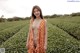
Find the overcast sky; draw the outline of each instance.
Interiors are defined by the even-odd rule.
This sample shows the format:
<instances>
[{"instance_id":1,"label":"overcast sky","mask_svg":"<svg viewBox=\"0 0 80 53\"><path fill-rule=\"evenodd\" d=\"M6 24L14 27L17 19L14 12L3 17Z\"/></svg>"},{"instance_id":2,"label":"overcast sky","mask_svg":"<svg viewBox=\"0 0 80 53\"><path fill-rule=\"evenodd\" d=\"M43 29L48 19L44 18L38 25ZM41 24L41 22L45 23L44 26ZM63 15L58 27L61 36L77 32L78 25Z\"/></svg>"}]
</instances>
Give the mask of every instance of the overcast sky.
<instances>
[{"instance_id":1,"label":"overcast sky","mask_svg":"<svg viewBox=\"0 0 80 53\"><path fill-rule=\"evenodd\" d=\"M3 16L7 18L10 17L17 16L22 17L31 16L32 7L35 5L37 5L41 7L43 14L43 15L47 15L58 14L69 14L73 12L80 12L80 2L68 2L71 0L0 0L0 16L3 15L5 15Z\"/></svg>"}]
</instances>

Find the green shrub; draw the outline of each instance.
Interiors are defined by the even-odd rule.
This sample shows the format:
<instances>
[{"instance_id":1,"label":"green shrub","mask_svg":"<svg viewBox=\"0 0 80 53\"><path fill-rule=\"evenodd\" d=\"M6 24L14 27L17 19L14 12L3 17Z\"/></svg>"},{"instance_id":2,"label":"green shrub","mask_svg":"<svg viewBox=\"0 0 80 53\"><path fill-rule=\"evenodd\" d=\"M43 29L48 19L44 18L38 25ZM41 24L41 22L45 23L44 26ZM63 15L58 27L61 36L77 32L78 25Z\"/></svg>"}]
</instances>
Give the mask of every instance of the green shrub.
<instances>
[{"instance_id":1,"label":"green shrub","mask_svg":"<svg viewBox=\"0 0 80 53\"><path fill-rule=\"evenodd\" d=\"M50 24L49 22L48 25L48 46L47 53L76 53L80 52L79 48L80 50L80 42L79 42L74 38L67 33L61 29L55 26Z\"/></svg>"}]
</instances>

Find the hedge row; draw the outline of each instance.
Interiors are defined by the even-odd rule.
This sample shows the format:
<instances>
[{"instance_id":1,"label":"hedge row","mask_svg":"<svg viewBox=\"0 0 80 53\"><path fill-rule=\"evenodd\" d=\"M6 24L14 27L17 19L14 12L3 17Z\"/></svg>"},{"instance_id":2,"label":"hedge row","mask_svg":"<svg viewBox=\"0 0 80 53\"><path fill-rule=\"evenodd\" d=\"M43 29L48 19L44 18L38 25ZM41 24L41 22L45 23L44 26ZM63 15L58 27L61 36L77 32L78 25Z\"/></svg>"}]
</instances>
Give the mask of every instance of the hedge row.
<instances>
[{"instance_id":1,"label":"hedge row","mask_svg":"<svg viewBox=\"0 0 80 53\"><path fill-rule=\"evenodd\" d=\"M68 34L68 33L61 29L55 26L50 23L48 23L48 46L47 53L79 53L80 51L80 42L78 41L74 38Z\"/></svg>"},{"instance_id":2,"label":"hedge row","mask_svg":"<svg viewBox=\"0 0 80 53\"><path fill-rule=\"evenodd\" d=\"M7 40L3 43L0 47L2 47L6 48L6 53L26 53L27 52L26 43L28 31L28 26L30 25L27 25L24 27L18 32Z\"/></svg>"},{"instance_id":3,"label":"hedge row","mask_svg":"<svg viewBox=\"0 0 80 53\"><path fill-rule=\"evenodd\" d=\"M1 31L0 32L0 45L4 42L9 38L11 37L16 33L24 26L26 25L24 24L20 24L22 25L17 25L6 29Z\"/></svg>"},{"instance_id":4,"label":"hedge row","mask_svg":"<svg viewBox=\"0 0 80 53\"><path fill-rule=\"evenodd\" d=\"M14 22L4 22L0 23L0 31L4 30L5 29L18 25L23 24L23 22L25 23L25 21L13 21Z\"/></svg>"},{"instance_id":5,"label":"hedge row","mask_svg":"<svg viewBox=\"0 0 80 53\"><path fill-rule=\"evenodd\" d=\"M53 20L47 20L50 22L54 25L55 25L60 28L62 29L77 39L80 40L80 24L69 22L67 22L59 20L51 19Z\"/></svg>"}]
</instances>

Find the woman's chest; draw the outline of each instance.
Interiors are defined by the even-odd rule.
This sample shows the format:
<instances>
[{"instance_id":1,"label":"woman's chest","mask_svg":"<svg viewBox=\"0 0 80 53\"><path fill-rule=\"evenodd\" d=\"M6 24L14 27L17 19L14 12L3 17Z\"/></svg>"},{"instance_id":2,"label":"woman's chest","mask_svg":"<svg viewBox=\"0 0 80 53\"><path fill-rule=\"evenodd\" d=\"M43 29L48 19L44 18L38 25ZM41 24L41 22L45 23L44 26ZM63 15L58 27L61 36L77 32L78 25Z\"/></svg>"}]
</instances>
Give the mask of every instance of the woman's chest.
<instances>
[{"instance_id":1,"label":"woman's chest","mask_svg":"<svg viewBox=\"0 0 80 53\"><path fill-rule=\"evenodd\" d=\"M38 29L40 25L41 20L35 21L37 20L35 20L32 25L33 30L34 29Z\"/></svg>"}]
</instances>

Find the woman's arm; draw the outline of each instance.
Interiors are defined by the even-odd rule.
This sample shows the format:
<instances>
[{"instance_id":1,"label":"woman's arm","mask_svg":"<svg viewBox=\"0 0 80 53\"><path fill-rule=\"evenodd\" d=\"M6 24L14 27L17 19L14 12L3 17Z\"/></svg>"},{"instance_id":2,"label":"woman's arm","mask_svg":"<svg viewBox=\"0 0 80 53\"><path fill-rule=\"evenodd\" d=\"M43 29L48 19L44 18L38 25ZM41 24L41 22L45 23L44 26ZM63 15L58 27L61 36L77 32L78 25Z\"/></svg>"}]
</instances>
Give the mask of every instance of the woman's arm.
<instances>
[{"instance_id":1,"label":"woman's arm","mask_svg":"<svg viewBox=\"0 0 80 53\"><path fill-rule=\"evenodd\" d=\"M27 44L28 47L29 36L29 31L28 33L26 45Z\"/></svg>"},{"instance_id":2,"label":"woman's arm","mask_svg":"<svg viewBox=\"0 0 80 53\"><path fill-rule=\"evenodd\" d=\"M29 37L29 32L28 33L27 36L28 34L26 42L26 46L28 49L28 45ZM28 32L29 31L30 31L30 26L29 28Z\"/></svg>"},{"instance_id":3,"label":"woman's arm","mask_svg":"<svg viewBox=\"0 0 80 53\"><path fill-rule=\"evenodd\" d=\"M26 42L26 47L28 47L29 36L31 25L31 21L33 20L30 20L29 27L28 34Z\"/></svg>"},{"instance_id":4,"label":"woman's arm","mask_svg":"<svg viewBox=\"0 0 80 53\"><path fill-rule=\"evenodd\" d=\"M28 45L29 35L30 31L32 23L33 23L33 18L31 17L29 24L29 30L27 38L27 43Z\"/></svg>"},{"instance_id":5,"label":"woman's arm","mask_svg":"<svg viewBox=\"0 0 80 53\"><path fill-rule=\"evenodd\" d=\"M44 46L46 50L47 48L47 20L45 20L45 46Z\"/></svg>"}]
</instances>

